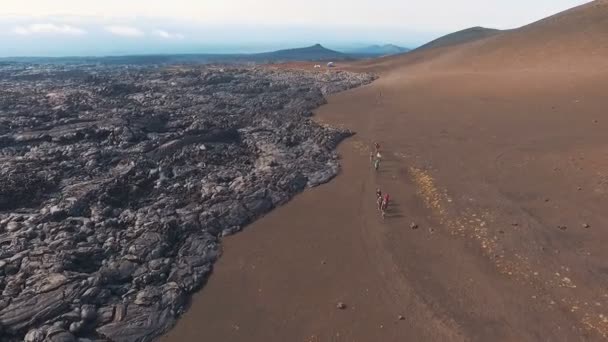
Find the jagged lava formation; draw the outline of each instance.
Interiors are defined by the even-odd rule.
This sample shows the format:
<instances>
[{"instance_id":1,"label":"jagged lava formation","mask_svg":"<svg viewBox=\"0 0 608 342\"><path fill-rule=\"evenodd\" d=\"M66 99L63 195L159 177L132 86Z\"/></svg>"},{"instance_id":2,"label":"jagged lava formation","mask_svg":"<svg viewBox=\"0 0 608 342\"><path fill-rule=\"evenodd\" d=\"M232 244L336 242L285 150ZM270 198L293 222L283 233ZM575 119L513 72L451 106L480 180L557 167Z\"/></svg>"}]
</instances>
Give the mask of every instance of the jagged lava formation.
<instances>
[{"instance_id":1,"label":"jagged lava formation","mask_svg":"<svg viewBox=\"0 0 608 342\"><path fill-rule=\"evenodd\" d=\"M312 110L325 102L324 95L373 82L374 76L340 71L324 72L289 71L260 68L227 68L200 67L178 68L86 66L31 66L10 63L0 66L0 305L0 335L3 341L150 341L170 328L184 309L189 295L203 284L219 254L220 237L240 230L248 223L305 189L329 181L339 170L335 146L352 132L323 127L310 119Z\"/></svg>"}]
</instances>

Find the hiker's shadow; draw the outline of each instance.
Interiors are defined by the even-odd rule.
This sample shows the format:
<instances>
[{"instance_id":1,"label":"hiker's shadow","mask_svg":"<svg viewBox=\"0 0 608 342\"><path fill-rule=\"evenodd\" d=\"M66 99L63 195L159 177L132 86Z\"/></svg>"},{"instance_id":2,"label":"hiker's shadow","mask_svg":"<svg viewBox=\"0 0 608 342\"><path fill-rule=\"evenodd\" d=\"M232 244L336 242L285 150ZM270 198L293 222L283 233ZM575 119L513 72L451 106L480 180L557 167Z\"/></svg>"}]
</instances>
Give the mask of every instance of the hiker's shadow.
<instances>
[{"instance_id":1,"label":"hiker's shadow","mask_svg":"<svg viewBox=\"0 0 608 342\"><path fill-rule=\"evenodd\" d=\"M404 217L404 216L400 208L398 203L394 201L391 201L387 209L386 210L386 218L400 218Z\"/></svg>"}]
</instances>

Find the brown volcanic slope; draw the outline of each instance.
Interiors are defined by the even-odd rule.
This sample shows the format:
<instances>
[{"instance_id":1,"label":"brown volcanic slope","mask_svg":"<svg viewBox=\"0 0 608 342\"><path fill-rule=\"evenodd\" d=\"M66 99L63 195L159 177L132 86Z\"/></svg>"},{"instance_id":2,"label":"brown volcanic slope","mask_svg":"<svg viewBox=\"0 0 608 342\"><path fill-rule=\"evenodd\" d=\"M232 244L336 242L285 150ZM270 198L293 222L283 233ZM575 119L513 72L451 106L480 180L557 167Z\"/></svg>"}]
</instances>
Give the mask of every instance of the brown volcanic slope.
<instances>
[{"instance_id":1,"label":"brown volcanic slope","mask_svg":"<svg viewBox=\"0 0 608 342\"><path fill-rule=\"evenodd\" d=\"M475 59L473 67L482 68L508 67L515 68L559 68L559 70L578 70L590 68L598 68L605 69L608 65L608 8L608 0L595 1L526 26L509 33L473 43L466 52L456 59L459 64L463 64L470 59Z\"/></svg>"},{"instance_id":2,"label":"brown volcanic slope","mask_svg":"<svg viewBox=\"0 0 608 342\"><path fill-rule=\"evenodd\" d=\"M419 51L442 47L451 46L470 42L485 38L496 35L502 32L501 30L487 28L481 27L473 27L467 29L455 32L438 38L415 49L414 51Z\"/></svg>"},{"instance_id":3,"label":"brown volcanic slope","mask_svg":"<svg viewBox=\"0 0 608 342\"><path fill-rule=\"evenodd\" d=\"M596 1L527 26L479 41L351 65L352 69L379 72L382 77L372 85L335 95L317 113L317 120L354 129L358 134L340 146L343 172L329 184L306 192L225 242L225 251L206 287L195 297L192 308L163 341L604 341L608 339L608 215L608 111L607 27L608 1ZM395 202L384 221L374 208L374 191L377 186L390 193ZM385 157L378 173L369 168L368 153L371 141L380 141ZM347 304L345 311L335 308L338 300Z\"/></svg>"},{"instance_id":4,"label":"brown volcanic slope","mask_svg":"<svg viewBox=\"0 0 608 342\"><path fill-rule=\"evenodd\" d=\"M517 29L510 30L453 46L448 45L414 51L406 55L360 63L359 67L386 70L424 62L426 69L440 69L451 70L460 69L470 71L494 71L498 68L547 70L551 69L556 71L602 69L608 69L608 0L597 0L587 4L574 8Z\"/></svg>"}]
</instances>

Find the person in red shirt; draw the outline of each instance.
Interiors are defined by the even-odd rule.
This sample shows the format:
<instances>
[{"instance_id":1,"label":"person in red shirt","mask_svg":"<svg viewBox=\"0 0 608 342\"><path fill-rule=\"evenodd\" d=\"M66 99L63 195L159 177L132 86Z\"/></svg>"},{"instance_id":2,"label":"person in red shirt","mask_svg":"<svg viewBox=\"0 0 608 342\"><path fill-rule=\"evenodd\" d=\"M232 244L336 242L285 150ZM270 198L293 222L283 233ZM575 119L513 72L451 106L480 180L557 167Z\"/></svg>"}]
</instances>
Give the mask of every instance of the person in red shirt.
<instances>
[{"instance_id":1,"label":"person in red shirt","mask_svg":"<svg viewBox=\"0 0 608 342\"><path fill-rule=\"evenodd\" d=\"M387 208L389 203L390 197L388 193L386 193L382 202L381 209L382 216L383 218L385 217Z\"/></svg>"}]
</instances>

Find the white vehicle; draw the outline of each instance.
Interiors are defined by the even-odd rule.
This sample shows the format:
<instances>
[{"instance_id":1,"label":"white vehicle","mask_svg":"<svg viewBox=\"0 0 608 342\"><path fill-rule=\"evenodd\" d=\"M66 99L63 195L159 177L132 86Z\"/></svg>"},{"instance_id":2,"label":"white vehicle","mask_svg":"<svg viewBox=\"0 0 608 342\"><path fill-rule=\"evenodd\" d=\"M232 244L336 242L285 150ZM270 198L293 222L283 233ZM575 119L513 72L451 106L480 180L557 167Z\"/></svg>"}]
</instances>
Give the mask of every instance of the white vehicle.
<instances>
[{"instance_id":1,"label":"white vehicle","mask_svg":"<svg viewBox=\"0 0 608 342\"><path fill-rule=\"evenodd\" d=\"M334 62L328 62L327 64L327 68L328 66L330 68L335 66Z\"/></svg>"}]
</instances>

